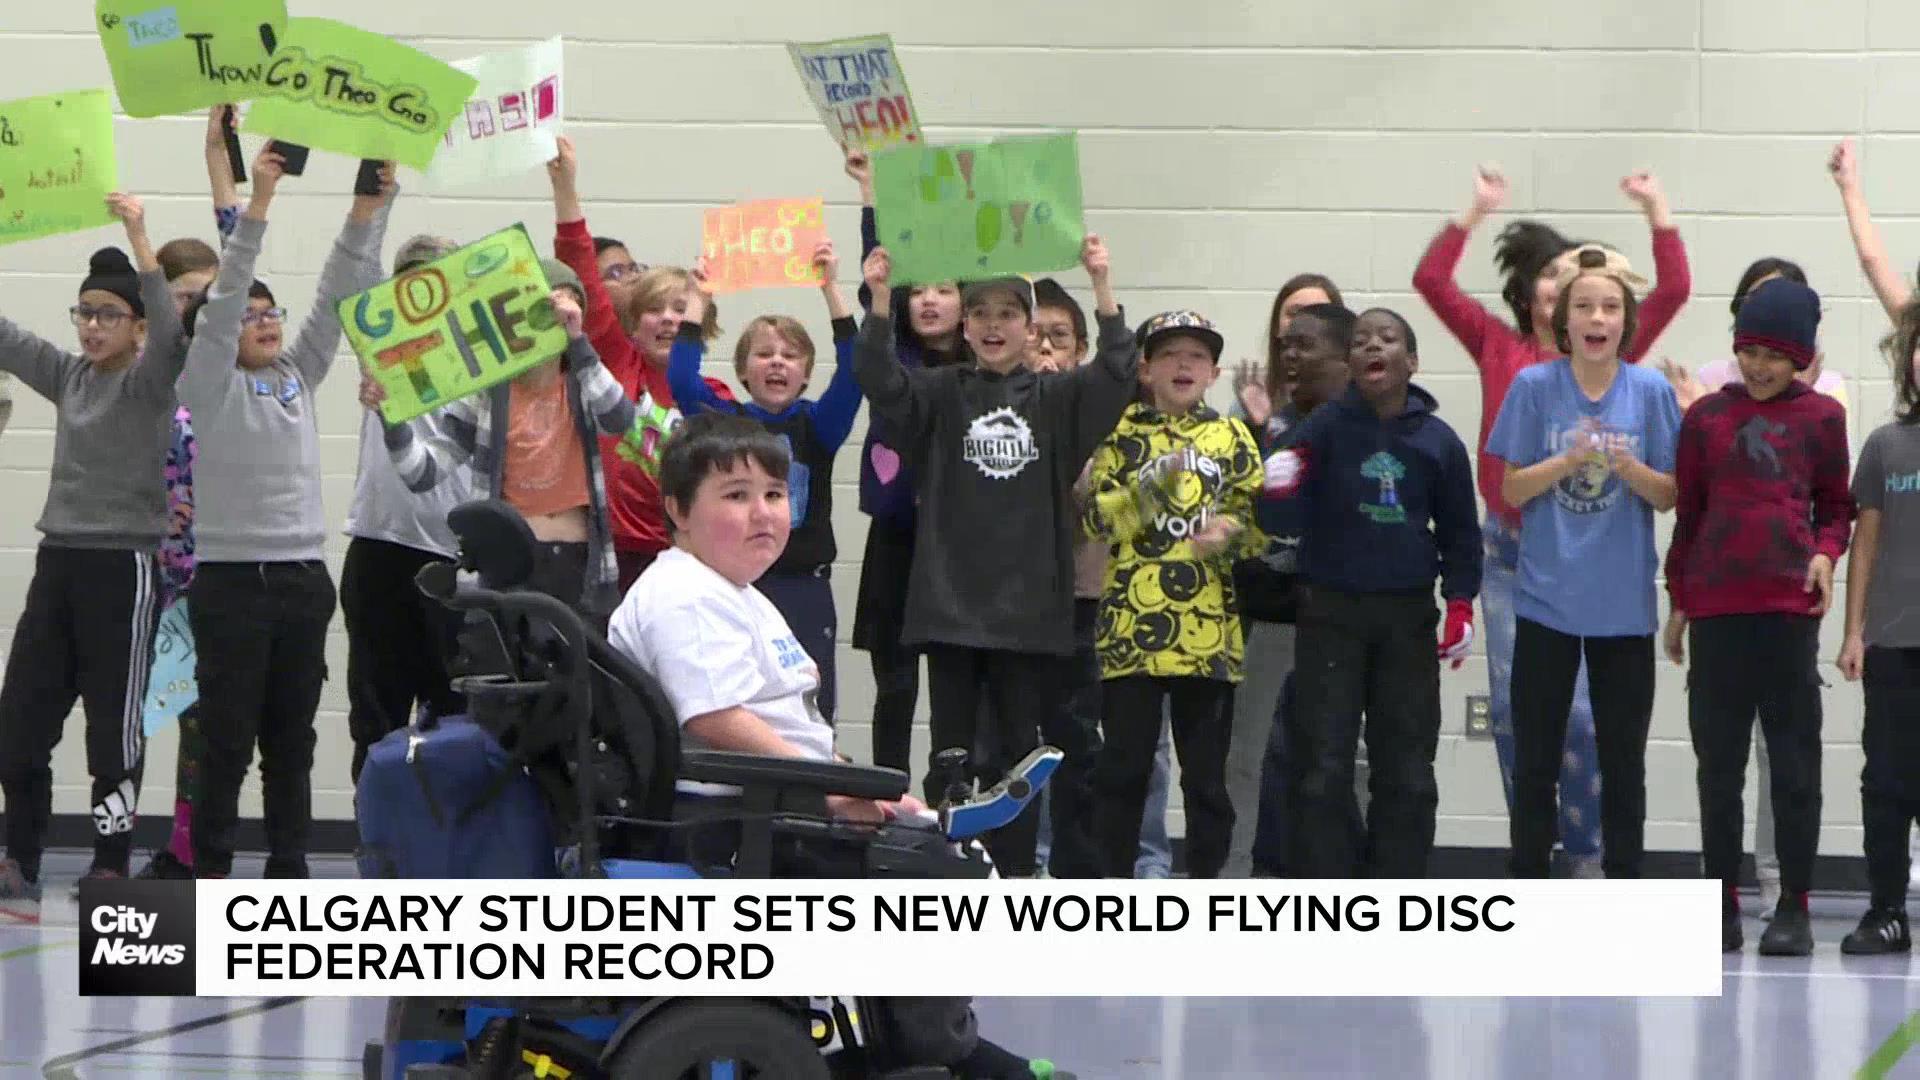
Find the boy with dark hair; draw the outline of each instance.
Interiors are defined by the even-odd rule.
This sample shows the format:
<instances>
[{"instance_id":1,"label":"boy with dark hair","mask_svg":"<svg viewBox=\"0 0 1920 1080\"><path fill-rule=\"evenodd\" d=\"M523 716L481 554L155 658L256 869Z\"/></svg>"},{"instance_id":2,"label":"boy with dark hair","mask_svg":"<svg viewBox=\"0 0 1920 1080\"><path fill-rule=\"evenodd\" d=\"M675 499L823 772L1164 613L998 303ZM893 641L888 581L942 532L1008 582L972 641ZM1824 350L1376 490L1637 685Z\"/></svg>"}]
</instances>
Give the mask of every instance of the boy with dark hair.
<instances>
[{"instance_id":1,"label":"boy with dark hair","mask_svg":"<svg viewBox=\"0 0 1920 1080\"><path fill-rule=\"evenodd\" d=\"M1687 412L1680 426L1676 459L1676 523L1664 570L1672 608L1663 636L1669 659L1684 663L1683 635L1691 640L1695 666L1688 681L1690 727L1698 768L1704 872L1724 884L1723 950L1735 951L1744 943L1737 894L1742 849L1742 795L1754 715L1758 713L1768 749L1783 892L1759 947L1765 955L1810 955L1813 944L1807 901L1820 828L1821 681L1817 670L1820 620L1831 603L1834 566L1847 550L1854 509L1849 486L1849 446L1843 407L1794 377L1813 363L1820 297L1804 284L1778 278L1753 289L1736 317L1734 347L1742 379L1706 396Z\"/></svg>"},{"instance_id":2,"label":"boy with dark hair","mask_svg":"<svg viewBox=\"0 0 1920 1080\"><path fill-rule=\"evenodd\" d=\"M1424 878L1434 835L1437 788L1433 768L1440 722L1439 659L1461 662L1472 637L1472 602L1479 586L1482 558L1471 467L1463 441L1435 413L1432 395L1409 382L1418 358L1413 333L1402 317L1386 309L1372 309L1355 320L1348 358L1349 387L1340 399L1310 416L1284 450L1267 459L1268 489L1277 496L1298 493L1304 504L1297 669L1313 676L1299 680L1288 722L1296 785L1291 797L1299 863L1289 869L1305 879L1362 877L1362 849L1346 815L1363 713L1372 783L1364 877ZM1446 603L1445 628L1436 651L1435 576Z\"/></svg>"},{"instance_id":3,"label":"boy with dark hair","mask_svg":"<svg viewBox=\"0 0 1920 1080\"><path fill-rule=\"evenodd\" d=\"M969 283L963 295L963 334L974 364L907 370L894 357L890 258L883 246L870 253L863 271L873 303L855 351L856 373L876 419L900 439L901 454L916 470L923 528L917 530L902 644L925 649L928 659L933 750L974 747L985 701L992 726L991 753L973 764L976 777L997 777L1036 747L1038 732L1055 717L1072 686L1074 546L1079 537L1072 489L1083 465L1117 421L1139 386L1133 336L1112 293L1106 250L1097 235L1084 240L1081 259L1094 284L1100 330L1099 350L1093 362L1061 374L1039 375L1025 368L1033 311L1032 288L1024 279L1004 278ZM1028 813L994 835L993 858L1007 876L1032 875L1035 868L1036 815Z\"/></svg>"},{"instance_id":4,"label":"boy with dark hair","mask_svg":"<svg viewBox=\"0 0 1920 1080\"><path fill-rule=\"evenodd\" d=\"M790 453L782 439L751 418L708 411L685 420L661 448L659 481L674 542L638 579L611 621L610 644L657 680L692 747L830 762L834 757L834 731L818 709L819 670L775 608L754 586L779 557L793 528L787 502ZM910 1064L945 1066L964 1076L1001 1080L1072 1079L1045 1061L1028 1061L978 1036L970 998L880 998L900 1053ZM845 847L830 843L782 845L783 876L860 877L864 868L846 865ZM894 804L832 795L825 809L836 818L869 824L927 812L911 795ZM681 821L729 814L730 788L681 782ZM738 839L719 827L685 831L702 862L728 862Z\"/></svg>"}]
</instances>

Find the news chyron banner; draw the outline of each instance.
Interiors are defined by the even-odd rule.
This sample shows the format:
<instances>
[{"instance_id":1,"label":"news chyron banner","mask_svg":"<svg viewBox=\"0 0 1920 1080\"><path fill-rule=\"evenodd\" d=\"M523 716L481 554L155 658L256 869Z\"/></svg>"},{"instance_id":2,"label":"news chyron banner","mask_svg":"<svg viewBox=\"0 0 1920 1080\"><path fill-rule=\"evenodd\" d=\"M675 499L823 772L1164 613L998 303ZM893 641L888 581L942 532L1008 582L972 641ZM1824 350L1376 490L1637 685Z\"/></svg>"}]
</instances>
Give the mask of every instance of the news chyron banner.
<instances>
[{"instance_id":1,"label":"news chyron banner","mask_svg":"<svg viewBox=\"0 0 1920 1080\"><path fill-rule=\"evenodd\" d=\"M959 995L996 997L1605 996L1713 997L1721 993L1720 898L1716 883L1699 881L882 881L573 880L529 881L89 881L81 889L83 995L401 997Z\"/></svg>"}]
</instances>

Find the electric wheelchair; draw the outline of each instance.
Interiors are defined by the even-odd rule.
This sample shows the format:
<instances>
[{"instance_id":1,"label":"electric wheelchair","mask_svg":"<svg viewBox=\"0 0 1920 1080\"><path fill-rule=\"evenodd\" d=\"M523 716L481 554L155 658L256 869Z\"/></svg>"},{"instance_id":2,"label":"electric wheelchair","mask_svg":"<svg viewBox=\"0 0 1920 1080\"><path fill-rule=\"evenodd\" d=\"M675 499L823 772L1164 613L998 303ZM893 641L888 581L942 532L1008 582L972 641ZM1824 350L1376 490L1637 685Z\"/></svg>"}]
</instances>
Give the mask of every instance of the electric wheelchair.
<instances>
[{"instance_id":1,"label":"electric wheelchair","mask_svg":"<svg viewBox=\"0 0 1920 1080\"><path fill-rule=\"evenodd\" d=\"M1013 820L1041 790L1062 758L1058 749L1042 747L986 792L973 789L965 750L945 750L935 762L942 799L931 820L867 826L831 820L824 807L827 795L895 801L910 788L904 772L848 764L681 750L676 716L655 680L614 649L567 604L525 587L534 569L535 541L523 518L501 501L463 504L448 516L461 548L460 565L428 565L416 581L425 594L469 616L461 657L468 673L456 680L473 722L496 740L508 763L499 783L539 791L520 805L538 805L554 858L545 875L610 879L775 878L781 852L797 844L827 844L856 858L860 876L898 879L987 878L995 871L978 837ZM502 1001L391 999L382 1040L368 1042L362 1067L366 1080L436 1080L553 1077L559 1080L943 1080L949 1071L906 1064L883 1005L860 998L554 998ZM733 785L742 792L726 817L676 821L676 779ZM405 827L378 819L357 799L362 838L361 876L493 876L499 869L451 867L420 874L368 854L368 836ZM681 834L717 823L733 830L728 864L699 861ZM422 721L387 737L416 746Z\"/></svg>"}]
</instances>

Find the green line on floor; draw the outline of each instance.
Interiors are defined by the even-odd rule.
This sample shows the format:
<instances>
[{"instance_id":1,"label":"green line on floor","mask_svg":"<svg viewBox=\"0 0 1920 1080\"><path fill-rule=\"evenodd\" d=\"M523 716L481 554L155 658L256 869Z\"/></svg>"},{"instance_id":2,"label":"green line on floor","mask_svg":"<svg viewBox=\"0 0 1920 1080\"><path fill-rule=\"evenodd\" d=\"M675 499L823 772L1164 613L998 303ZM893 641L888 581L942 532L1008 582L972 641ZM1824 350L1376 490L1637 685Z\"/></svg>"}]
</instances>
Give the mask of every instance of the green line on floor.
<instances>
[{"instance_id":1,"label":"green line on floor","mask_svg":"<svg viewBox=\"0 0 1920 1080\"><path fill-rule=\"evenodd\" d=\"M77 945L77 940L69 940L43 943L30 946L25 946L0 952L0 961L6 960L61 948L71 947Z\"/></svg>"},{"instance_id":2,"label":"green line on floor","mask_svg":"<svg viewBox=\"0 0 1920 1080\"><path fill-rule=\"evenodd\" d=\"M1916 1012L1897 1028L1874 1053L1855 1075L1855 1080L1883 1080L1899 1060L1916 1045L1920 1045L1920 1012Z\"/></svg>"}]
</instances>

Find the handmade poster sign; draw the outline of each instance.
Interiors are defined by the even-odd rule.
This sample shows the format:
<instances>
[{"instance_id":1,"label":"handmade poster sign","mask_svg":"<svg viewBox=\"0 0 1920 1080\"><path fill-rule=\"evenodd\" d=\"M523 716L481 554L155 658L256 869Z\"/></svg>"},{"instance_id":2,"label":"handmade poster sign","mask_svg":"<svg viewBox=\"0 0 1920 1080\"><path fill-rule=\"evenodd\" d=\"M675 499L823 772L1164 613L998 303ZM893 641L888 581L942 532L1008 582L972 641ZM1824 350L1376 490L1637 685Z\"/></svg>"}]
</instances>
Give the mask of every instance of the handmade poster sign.
<instances>
[{"instance_id":1,"label":"handmade poster sign","mask_svg":"<svg viewBox=\"0 0 1920 1080\"><path fill-rule=\"evenodd\" d=\"M290 18L278 51L266 66L261 85L248 112L244 130L312 148L361 159L395 161L424 172L431 165L449 127L474 94L476 77L390 38L328 19Z\"/></svg>"},{"instance_id":2,"label":"handmade poster sign","mask_svg":"<svg viewBox=\"0 0 1920 1080\"><path fill-rule=\"evenodd\" d=\"M144 706L143 725L145 735L150 738L178 720L182 713L197 701L196 651L189 617L188 598L180 597L163 612L154 641L154 652Z\"/></svg>"},{"instance_id":3,"label":"handmade poster sign","mask_svg":"<svg viewBox=\"0 0 1920 1080\"><path fill-rule=\"evenodd\" d=\"M563 353L568 341L549 300L551 289L524 225L515 225L339 303L339 314L348 339L365 367L388 391L381 413L391 424L404 422L517 376Z\"/></svg>"},{"instance_id":4,"label":"handmade poster sign","mask_svg":"<svg viewBox=\"0 0 1920 1080\"><path fill-rule=\"evenodd\" d=\"M814 248L829 236L824 221L822 198L783 200L765 200L706 210L703 223L703 251L708 261L708 285L715 294L755 289L821 285L823 276L813 262Z\"/></svg>"},{"instance_id":5,"label":"handmade poster sign","mask_svg":"<svg viewBox=\"0 0 1920 1080\"><path fill-rule=\"evenodd\" d=\"M284 0L95 0L95 23L123 109L129 116L142 118L204 110L218 104L251 100L265 84L268 68L289 21Z\"/></svg>"},{"instance_id":6,"label":"handmade poster sign","mask_svg":"<svg viewBox=\"0 0 1920 1080\"><path fill-rule=\"evenodd\" d=\"M806 44L789 44L789 50L813 103L836 143L873 150L921 142L919 123L890 35L883 35Z\"/></svg>"},{"instance_id":7,"label":"handmade poster sign","mask_svg":"<svg viewBox=\"0 0 1920 1080\"><path fill-rule=\"evenodd\" d=\"M563 43L560 37L455 63L451 66L478 79L477 90L450 125L427 176L431 186L443 190L472 187L508 179L542 167L559 153L556 138L562 129L562 101Z\"/></svg>"},{"instance_id":8,"label":"handmade poster sign","mask_svg":"<svg viewBox=\"0 0 1920 1080\"><path fill-rule=\"evenodd\" d=\"M111 225L116 220L106 207L106 197L118 187L112 100L106 89L96 89L0 103L0 245Z\"/></svg>"},{"instance_id":9,"label":"handmade poster sign","mask_svg":"<svg viewBox=\"0 0 1920 1080\"><path fill-rule=\"evenodd\" d=\"M1001 274L1038 273L1068 269L1078 264L1085 229L1076 135L1010 137L983 144L908 147L876 154L874 164L876 217L880 240L892 257L893 280L898 284L923 284Z\"/></svg>"}]
</instances>

